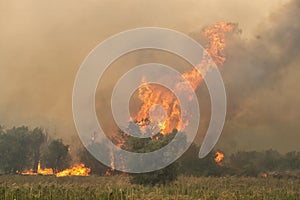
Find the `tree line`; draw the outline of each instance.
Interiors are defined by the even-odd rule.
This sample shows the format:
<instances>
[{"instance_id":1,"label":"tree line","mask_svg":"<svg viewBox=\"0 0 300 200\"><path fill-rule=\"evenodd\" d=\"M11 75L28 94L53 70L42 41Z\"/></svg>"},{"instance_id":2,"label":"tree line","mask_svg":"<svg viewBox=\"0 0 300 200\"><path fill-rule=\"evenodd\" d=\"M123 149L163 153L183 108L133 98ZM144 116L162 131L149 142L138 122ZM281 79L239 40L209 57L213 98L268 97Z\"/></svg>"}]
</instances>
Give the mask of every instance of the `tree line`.
<instances>
[{"instance_id":1,"label":"tree line","mask_svg":"<svg viewBox=\"0 0 300 200\"><path fill-rule=\"evenodd\" d=\"M289 152L285 154L281 154L275 150L268 150L260 152L254 151L241 151L228 155L224 151L225 157L221 163L215 163L216 151L209 152L209 155L202 159L198 158L199 147L193 143L189 148L183 155L183 156L174 163L163 169L153 172L141 174L131 174L133 183L148 184L164 183L174 180L181 174L191 176L250 176L257 177L261 173L274 172L295 171L300 170L300 151ZM38 162L41 161L43 167L52 168L54 172L62 170L69 167L72 160L69 151L69 146L65 144L59 139L55 140L51 139L43 129L39 128L30 129L25 126L15 127L7 129L0 126L0 174L10 174L22 172L23 170L30 169L37 170ZM121 138L125 141L122 148L127 150L141 153L154 151L168 144L176 135L177 131L171 133L166 135L157 134L155 139L147 138L140 139L129 136L121 132ZM109 168L101 163L92 156L83 146L78 153L79 160L87 167L91 168L91 173L97 175L105 175ZM183 142L182 145L185 145L184 138L181 138ZM121 173L117 171L111 171L116 174Z\"/></svg>"},{"instance_id":2,"label":"tree line","mask_svg":"<svg viewBox=\"0 0 300 200\"><path fill-rule=\"evenodd\" d=\"M31 130L26 126L14 127L9 129L5 129L4 127L0 126L0 173L10 174L23 172L23 170L30 169L37 170L39 161L43 162L44 167L51 168L56 172L70 166L71 158L69 154L69 146L64 144L60 139L56 140L52 140L42 128L35 128Z\"/></svg>"},{"instance_id":3,"label":"tree line","mask_svg":"<svg viewBox=\"0 0 300 200\"><path fill-rule=\"evenodd\" d=\"M197 176L213 176L217 177L226 176L246 176L251 177L266 176L267 174L280 176L286 172L294 172L298 173L294 177L300 178L300 151L294 151L282 154L275 150L257 151L239 151L228 155L224 152L225 156L221 163L217 163L215 160L216 156L216 150L211 151L205 158L199 160L198 155L200 147L193 143L189 148L177 161L165 168L154 172L139 174L132 174L131 182L141 184L153 184L160 183L164 184L171 181L176 180L178 175ZM169 143L174 138L178 131L174 130L173 132L165 135L159 133L153 138L137 138L129 136L122 132L118 133L124 142L122 148L129 151L141 153L150 152L161 148ZM100 175L104 175L108 167L103 167L103 165L90 155L89 152L84 149L82 149L80 158L86 165L92 169L92 173ZM181 138L183 147L185 144L185 138ZM116 171L113 173L121 173ZM168 153L175 153L173 152L165 152ZM119 138L114 141L120 140Z\"/></svg>"}]
</instances>

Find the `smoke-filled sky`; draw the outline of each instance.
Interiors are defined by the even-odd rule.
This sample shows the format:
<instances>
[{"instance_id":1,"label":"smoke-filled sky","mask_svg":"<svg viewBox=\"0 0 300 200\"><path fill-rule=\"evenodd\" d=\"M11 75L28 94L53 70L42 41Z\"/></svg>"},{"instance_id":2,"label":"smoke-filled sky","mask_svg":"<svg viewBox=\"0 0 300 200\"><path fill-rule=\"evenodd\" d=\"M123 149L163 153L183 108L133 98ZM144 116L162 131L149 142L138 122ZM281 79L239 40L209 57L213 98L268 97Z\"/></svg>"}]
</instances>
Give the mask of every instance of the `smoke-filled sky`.
<instances>
[{"instance_id":1,"label":"smoke-filled sky","mask_svg":"<svg viewBox=\"0 0 300 200\"><path fill-rule=\"evenodd\" d=\"M300 150L299 142L300 118L300 98L298 85L300 68L299 46L300 26L298 20L300 16L300 3L296 0L255 0L251 1L221 0L179 0L153 1L139 0L118 1L104 0L68 1L0 0L0 124L7 127L24 125L45 127L53 137L66 139L67 144L77 138L71 110L73 82L80 65L89 52L99 43L108 37L121 31L137 27L152 26L171 28L192 36L199 41L203 41L200 37L202 28L220 21L234 22L239 24L239 30L228 38L228 45L226 51L228 56L226 64L222 68L222 73L228 96L228 114L223 133L217 147L231 151L243 149L250 150L259 150L273 148L281 151ZM140 61L146 61L151 52L143 55L129 57L122 62L118 62L110 69L116 77ZM97 93L97 99L100 103L107 102L105 85L103 91ZM109 85L113 82L108 79L101 81ZM164 60L169 60L171 56L165 56ZM100 112L99 117L101 122L101 114L106 112Z\"/></svg>"}]
</instances>

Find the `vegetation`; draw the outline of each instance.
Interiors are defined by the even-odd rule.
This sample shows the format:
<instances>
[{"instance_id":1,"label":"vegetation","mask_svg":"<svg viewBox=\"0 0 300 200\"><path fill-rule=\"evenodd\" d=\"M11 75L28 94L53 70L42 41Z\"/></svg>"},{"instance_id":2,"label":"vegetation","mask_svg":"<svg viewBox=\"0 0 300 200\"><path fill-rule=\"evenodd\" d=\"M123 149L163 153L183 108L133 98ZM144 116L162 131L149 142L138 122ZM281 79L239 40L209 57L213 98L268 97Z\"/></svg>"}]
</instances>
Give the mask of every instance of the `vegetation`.
<instances>
[{"instance_id":1,"label":"vegetation","mask_svg":"<svg viewBox=\"0 0 300 200\"><path fill-rule=\"evenodd\" d=\"M6 129L1 128L0 135L0 163L1 163L0 167L0 171L3 171L5 173L14 173L17 171L21 171L26 168L30 167L33 168L33 167L37 168L38 160L40 154L40 150L41 146L45 141L46 136L42 132L41 128L36 128L30 131L28 127L23 126L21 127L14 127L11 129L4 130Z\"/></svg>"},{"instance_id":2,"label":"vegetation","mask_svg":"<svg viewBox=\"0 0 300 200\"><path fill-rule=\"evenodd\" d=\"M86 148L82 148L79 152L78 155L80 162L84 163L86 167L90 168L91 170L91 174L94 175L104 175L109 169L108 167L104 165L100 162L94 157L90 154Z\"/></svg>"},{"instance_id":3,"label":"vegetation","mask_svg":"<svg viewBox=\"0 0 300 200\"><path fill-rule=\"evenodd\" d=\"M264 199L293 200L300 199L300 181L296 179L253 178L239 177L224 177L220 178L212 177L193 177L179 176L177 181L166 185L162 185L150 186L131 184L129 176L94 177L96 176L86 177L63 177L63 178L36 176L0 176L0 200L9 199L14 199L18 200L25 199L45 199L66 200L70 199L74 200L79 199L83 199L87 200L92 199L128 200L133 199L182 199L250 199Z\"/></svg>"},{"instance_id":4,"label":"vegetation","mask_svg":"<svg viewBox=\"0 0 300 200\"><path fill-rule=\"evenodd\" d=\"M193 144L184 155L176 162L164 169L154 172L143 174L133 175L133 183L147 184L166 183L174 181L179 174L183 174L189 176L234 176L232 175L256 177L261 173L273 173L282 174L288 171L291 175L299 177L300 163L300 152L295 151L282 154L273 150L269 150L261 152L252 151L248 152L244 151L237 152L231 155L225 153L225 157L221 165L214 162L215 152L213 151L203 159L198 159L198 155L199 147ZM35 128L31 130L27 127L23 126L6 129L0 126L0 174L10 174L22 171L26 169L37 169L39 159L44 167L51 168L55 171L59 171L70 166L71 159L68 150L69 146L64 144L62 140L50 140L41 128ZM122 148L136 152L150 152L160 148L166 145L174 138L176 131L167 135L157 134L155 139L130 137L124 134L121 139L125 141ZM99 175L104 175L109 168L98 161L83 148L78 154L79 159L88 167L91 168L92 174ZM182 145L185 146L185 139L181 138L183 142ZM126 161L128 165L131 161ZM114 170L114 174L119 173ZM167 153L173 153L172 151Z\"/></svg>"},{"instance_id":5,"label":"vegetation","mask_svg":"<svg viewBox=\"0 0 300 200\"><path fill-rule=\"evenodd\" d=\"M70 165L71 158L69 154L69 146L63 144L62 140L54 140L48 145L47 150L46 150L42 160L43 160L47 167L49 167L53 169L53 171L59 171L69 167Z\"/></svg>"},{"instance_id":6,"label":"vegetation","mask_svg":"<svg viewBox=\"0 0 300 200\"><path fill-rule=\"evenodd\" d=\"M148 184L152 185L159 184L165 184L173 181L176 180L179 173L179 162L175 162L170 165L162 169L152 172L145 173L139 174L132 174L132 177L131 182L137 184ZM174 132L166 135L158 134L155 137L155 139L147 138L142 138L128 137L125 144L124 145L126 149L132 152L146 153L151 152L152 152L165 146L173 139L177 132L174 131ZM171 155L169 154L174 154L175 150L170 152L166 152L166 154ZM185 137L181 139L185 141ZM185 146L185 142L183 144Z\"/></svg>"},{"instance_id":7,"label":"vegetation","mask_svg":"<svg viewBox=\"0 0 300 200\"><path fill-rule=\"evenodd\" d=\"M44 164L49 168L53 168L55 171L63 169L69 166L69 163L71 159L69 154L67 145L63 144L62 140L50 140L45 132L40 128L35 128L32 130L25 126L18 127L14 127L10 129L5 129L0 126L0 174L11 174L21 172L26 169L32 169L37 170L38 162L42 159Z\"/></svg>"}]
</instances>

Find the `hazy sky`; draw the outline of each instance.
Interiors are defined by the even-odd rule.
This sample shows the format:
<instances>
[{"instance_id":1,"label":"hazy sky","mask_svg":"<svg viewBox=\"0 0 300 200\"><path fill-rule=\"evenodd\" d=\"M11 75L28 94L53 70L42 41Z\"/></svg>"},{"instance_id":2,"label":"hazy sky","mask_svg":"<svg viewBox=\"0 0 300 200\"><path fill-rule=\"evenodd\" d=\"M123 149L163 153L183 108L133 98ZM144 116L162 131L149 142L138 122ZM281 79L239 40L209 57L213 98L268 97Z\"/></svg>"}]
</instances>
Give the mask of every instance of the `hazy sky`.
<instances>
[{"instance_id":1,"label":"hazy sky","mask_svg":"<svg viewBox=\"0 0 300 200\"><path fill-rule=\"evenodd\" d=\"M71 106L72 100L72 90L77 70L85 57L96 45L108 37L121 31L135 27L152 26L171 28L193 36L201 32L202 28L220 21L237 22L242 33L234 35L229 41L228 52L228 61L222 70L228 94L228 118L218 147L236 150L243 148L250 149L256 149L275 148L283 151L292 150L300 150L299 142L299 96L297 87L300 59L296 56L300 49L296 48L299 29L297 13L299 13L299 2L286 0L255 0L249 1L225 0L172 0L160 1L132 0L120 1L102 0L68 1L0 0L0 124L10 127L16 125L43 126L55 137L62 137L69 143L77 137L73 122Z\"/></svg>"}]
</instances>

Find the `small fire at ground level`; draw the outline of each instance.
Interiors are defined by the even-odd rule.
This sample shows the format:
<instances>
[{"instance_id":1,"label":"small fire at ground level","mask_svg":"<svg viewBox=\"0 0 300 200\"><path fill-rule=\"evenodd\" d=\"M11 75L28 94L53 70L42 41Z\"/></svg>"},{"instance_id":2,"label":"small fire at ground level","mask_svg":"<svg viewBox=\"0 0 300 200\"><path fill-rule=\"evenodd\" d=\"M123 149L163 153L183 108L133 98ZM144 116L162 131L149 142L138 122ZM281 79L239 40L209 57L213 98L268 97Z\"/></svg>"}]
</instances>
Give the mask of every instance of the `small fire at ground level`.
<instances>
[{"instance_id":1,"label":"small fire at ground level","mask_svg":"<svg viewBox=\"0 0 300 200\"><path fill-rule=\"evenodd\" d=\"M59 172L55 173L54 172L52 168L41 168L41 165L39 160L38 165L38 167L37 171L32 170L34 169L26 170L20 173L22 175L55 175L56 177L73 176L89 176L91 169L86 167L85 166L83 163L75 165L72 167Z\"/></svg>"}]
</instances>

